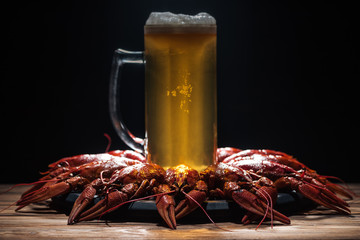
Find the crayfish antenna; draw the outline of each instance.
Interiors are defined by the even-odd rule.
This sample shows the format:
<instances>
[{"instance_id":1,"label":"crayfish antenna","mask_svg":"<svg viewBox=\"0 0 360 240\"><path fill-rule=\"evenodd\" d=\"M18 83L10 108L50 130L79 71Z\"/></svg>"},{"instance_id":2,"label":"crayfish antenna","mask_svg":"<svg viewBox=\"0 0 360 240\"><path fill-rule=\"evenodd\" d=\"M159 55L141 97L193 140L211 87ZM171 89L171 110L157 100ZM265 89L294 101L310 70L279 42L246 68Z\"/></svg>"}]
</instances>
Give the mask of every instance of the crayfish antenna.
<instances>
[{"instance_id":1,"label":"crayfish antenna","mask_svg":"<svg viewBox=\"0 0 360 240\"><path fill-rule=\"evenodd\" d=\"M110 136L106 133L104 133L104 136L107 138L108 142L107 146L105 150L105 153L108 153L110 149L112 141Z\"/></svg>"},{"instance_id":2,"label":"crayfish antenna","mask_svg":"<svg viewBox=\"0 0 360 240\"><path fill-rule=\"evenodd\" d=\"M6 210L15 205L16 205L17 202L15 202L6 207L0 210L0 213Z\"/></svg>"},{"instance_id":3,"label":"crayfish antenna","mask_svg":"<svg viewBox=\"0 0 360 240\"><path fill-rule=\"evenodd\" d=\"M271 196L264 190L261 188L259 188L257 192L265 198L267 202L267 206L266 211L263 218L262 219L255 230L257 230L261 225L265 219L268 214L268 211L270 207L271 213L270 212L271 220L271 229L273 229L273 204Z\"/></svg>"}]
</instances>

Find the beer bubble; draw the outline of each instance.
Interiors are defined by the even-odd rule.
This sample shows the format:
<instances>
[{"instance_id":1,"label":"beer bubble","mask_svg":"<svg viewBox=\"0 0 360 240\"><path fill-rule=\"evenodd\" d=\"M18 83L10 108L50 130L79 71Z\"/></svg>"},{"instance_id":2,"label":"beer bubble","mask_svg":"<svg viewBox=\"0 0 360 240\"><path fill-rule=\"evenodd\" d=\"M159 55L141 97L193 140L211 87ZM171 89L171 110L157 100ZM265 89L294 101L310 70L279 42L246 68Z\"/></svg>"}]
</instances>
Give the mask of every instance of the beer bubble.
<instances>
[{"instance_id":1,"label":"beer bubble","mask_svg":"<svg viewBox=\"0 0 360 240\"><path fill-rule=\"evenodd\" d=\"M146 22L146 25L191 25L195 24L208 25L215 25L216 21L214 17L213 17L207 13L204 12L194 15L176 14L169 12L152 12Z\"/></svg>"}]
</instances>

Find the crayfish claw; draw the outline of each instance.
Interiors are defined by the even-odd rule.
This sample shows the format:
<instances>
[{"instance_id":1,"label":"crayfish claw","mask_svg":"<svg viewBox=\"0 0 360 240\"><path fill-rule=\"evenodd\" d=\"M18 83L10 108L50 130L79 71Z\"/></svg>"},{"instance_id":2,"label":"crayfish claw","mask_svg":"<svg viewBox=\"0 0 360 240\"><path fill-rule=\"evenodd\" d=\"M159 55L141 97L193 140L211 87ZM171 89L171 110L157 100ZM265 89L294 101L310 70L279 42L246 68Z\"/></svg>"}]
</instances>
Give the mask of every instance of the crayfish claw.
<instances>
[{"instance_id":1,"label":"crayfish claw","mask_svg":"<svg viewBox=\"0 0 360 240\"><path fill-rule=\"evenodd\" d=\"M330 209L332 209L338 212L346 215L351 214L348 203L338 197L324 186L311 185L307 183L303 183L305 184L299 184L297 188L301 194L315 202Z\"/></svg>"},{"instance_id":2,"label":"crayfish claw","mask_svg":"<svg viewBox=\"0 0 360 240\"><path fill-rule=\"evenodd\" d=\"M76 200L74 204L70 214L69 213L68 223L69 225L74 224L77 219L80 215L82 211L86 208L93 199L96 193L96 190L92 187L94 186L88 185Z\"/></svg>"},{"instance_id":3,"label":"crayfish claw","mask_svg":"<svg viewBox=\"0 0 360 240\"><path fill-rule=\"evenodd\" d=\"M46 200L55 196L68 193L71 189L71 185L66 182L61 182L48 186L46 185L36 190L25 195L16 203L19 207L16 209L19 210L29 204Z\"/></svg>"},{"instance_id":4,"label":"crayfish claw","mask_svg":"<svg viewBox=\"0 0 360 240\"><path fill-rule=\"evenodd\" d=\"M24 204L26 205L21 205L16 208L15 210L16 212L27 206L29 204Z\"/></svg>"},{"instance_id":5,"label":"crayfish claw","mask_svg":"<svg viewBox=\"0 0 360 240\"><path fill-rule=\"evenodd\" d=\"M329 181L327 181L325 185L326 185L327 188L333 192L338 194L342 196L348 198L346 199L352 200L353 198L354 193L349 189L347 189L338 184L332 183Z\"/></svg>"},{"instance_id":6,"label":"crayfish claw","mask_svg":"<svg viewBox=\"0 0 360 240\"><path fill-rule=\"evenodd\" d=\"M242 207L247 210L254 214L261 216L265 216L269 218L272 218L285 224L290 224L290 219L284 215L277 211L273 209L270 209L273 211L269 211L269 206L267 205L257 197L257 196L250 192L244 189L240 189L240 190L232 192L232 197L235 202ZM249 223L253 217L250 218L244 219L244 223Z\"/></svg>"},{"instance_id":7,"label":"crayfish claw","mask_svg":"<svg viewBox=\"0 0 360 240\"><path fill-rule=\"evenodd\" d=\"M168 195L161 195L163 196L158 196L156 199L156 203L158 211L161 216L167 224L171 229L176 229L175 209L175 202L172 196Z\"/></svg>"},{"instance_id":8,"label":"crayfish claw","mask_svg":"<svg viewBox=\"0 0 360 240\"><path fill-rule=\"evenodd\" d=\"M202 191L194 190L193 190L186 194L185 193L186 199L184 199L176 206L175 211L176 215L176 219L179 219L187 215L193 211L198 208L198 206L202 204L205 201L206 197L206 193Z\"/></svg>"},{"instance_id":9,"label":"crayfish claw","mask_svg":"<svg viewBox=\"0 0 360 240\"><path fill-rule=\"evenodd\" d=\"M79 221L84 221L91 220L95 218L100 217L105 214L109 212L113 211L122 205L122 203L123 203L128 200L128 198L126 194L120 191L116 190L114 191L109 193L105 198L101 200L96 204L92 207L86 211L80 214L80 218Z\"/></svg>"}]
</instances>

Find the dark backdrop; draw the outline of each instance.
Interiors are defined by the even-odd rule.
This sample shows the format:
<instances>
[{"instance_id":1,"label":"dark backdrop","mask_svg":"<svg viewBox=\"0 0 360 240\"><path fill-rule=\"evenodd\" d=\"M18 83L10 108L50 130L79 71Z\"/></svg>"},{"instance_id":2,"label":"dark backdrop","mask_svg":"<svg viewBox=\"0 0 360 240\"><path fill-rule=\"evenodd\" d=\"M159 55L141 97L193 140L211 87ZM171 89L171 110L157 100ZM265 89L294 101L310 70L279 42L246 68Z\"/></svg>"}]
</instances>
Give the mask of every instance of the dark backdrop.
<instances>
[{"instance_id":1,"label":"dark backdrop","mask_svg":"<svg viewBox=\"0 0 360 240\"><path fill-rule=\"evenodd\" d=\"M113 141L111 149L122 149L127 148L118 138L111 124L108 112L108 82L113 51L119 47L130 50L143 50L143 25L151 11L168 11L191 14L206 11L218 19L218 146L234 146L242 148L266 148L287 152L323 174L340 176L347 181L358 181L358 133L358 103L359 57L359 13L351 1L213 1L133 0L129 1L12 1L10 5L2 8L2 43L1 109L3 136L0 182L9 182L13 183L35 181L39 176L39 171L45 171L48 164L62 157L83 153L96 153L105 151L107 141L103 134L108 133ZM144 108L143 69L127 69L127 78L122 95L124 120L135 135L144 136Z\"/></svg>"}]
</instances>

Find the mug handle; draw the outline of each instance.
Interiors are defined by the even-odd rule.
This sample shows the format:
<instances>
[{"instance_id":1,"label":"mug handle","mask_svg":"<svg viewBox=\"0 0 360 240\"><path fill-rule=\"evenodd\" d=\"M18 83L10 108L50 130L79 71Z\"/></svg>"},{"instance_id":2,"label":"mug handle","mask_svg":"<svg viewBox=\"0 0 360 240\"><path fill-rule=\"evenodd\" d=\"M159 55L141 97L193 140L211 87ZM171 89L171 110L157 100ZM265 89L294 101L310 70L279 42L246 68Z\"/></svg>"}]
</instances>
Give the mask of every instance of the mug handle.
<instances>
[{"instance_id":1,"label":"mug handle","mask_svg":"<svg viewBox=\"0 0 360 240\"><path fill-rule=\"evenodd\" d=\"M120 90L121 75L120 73L122 69L124 64L145 64L143 51L129 51L121 49L117 49L114 53L113 58L110 77L109 94L109 110L112 123L119 137L132 149L144 154L144 139L139 138L133 135L128 129L124 123L122 119L120 108L120 104L119 100Z\"/></svg>"}]
</instances>

